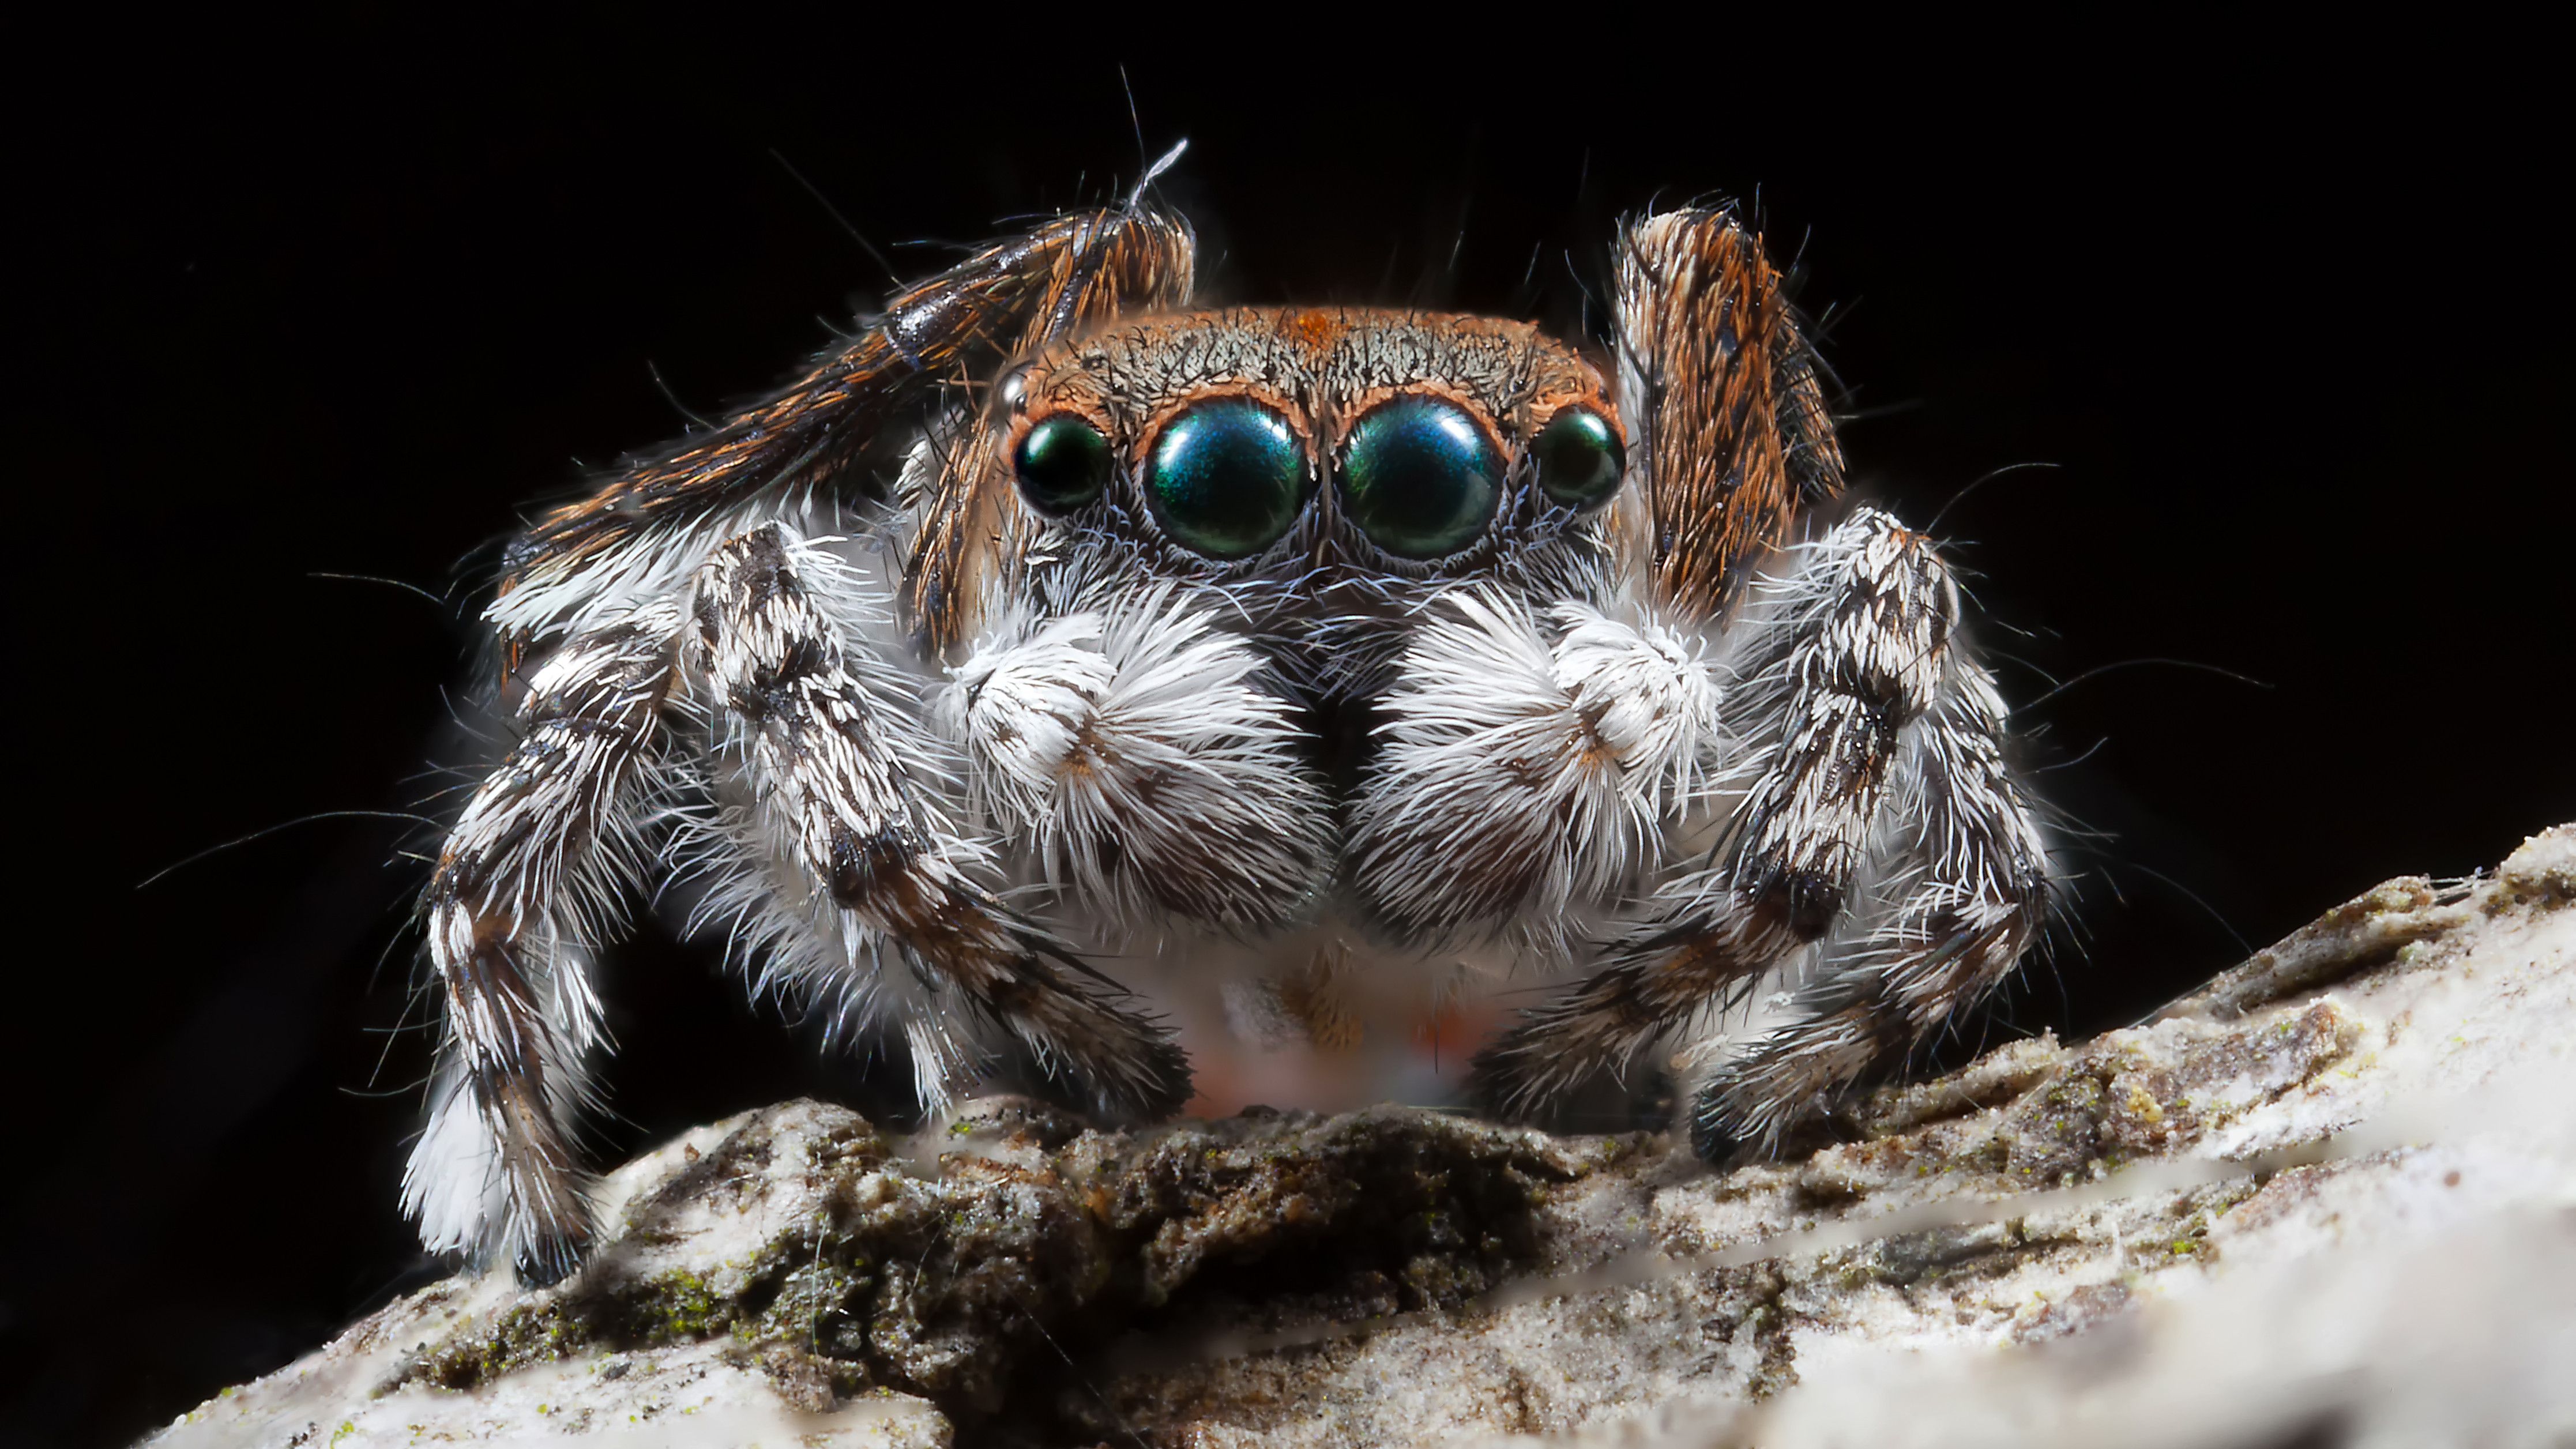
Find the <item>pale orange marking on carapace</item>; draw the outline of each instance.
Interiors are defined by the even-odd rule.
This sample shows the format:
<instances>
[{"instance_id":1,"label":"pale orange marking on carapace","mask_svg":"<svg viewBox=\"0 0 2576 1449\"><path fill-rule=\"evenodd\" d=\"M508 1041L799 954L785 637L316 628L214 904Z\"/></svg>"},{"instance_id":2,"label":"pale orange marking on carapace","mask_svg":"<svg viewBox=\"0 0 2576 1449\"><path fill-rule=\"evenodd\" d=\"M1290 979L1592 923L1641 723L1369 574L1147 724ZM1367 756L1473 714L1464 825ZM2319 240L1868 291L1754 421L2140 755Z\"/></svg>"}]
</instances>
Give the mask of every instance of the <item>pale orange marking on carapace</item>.
<instances>
[{"instance_id":1,"label":"pale orange marking on carapace","mask_svg":"<svg viewBox=\"0 0 2576 1449\"><path fill-rule=\"evenodd\" d=\"M1319 353L1325 351L1345 328L1345 323L1338 317L1319 310L1303 309L1283 314L1280 320L1280 331L1309 351Z\"/></svg>"}]
</instances>

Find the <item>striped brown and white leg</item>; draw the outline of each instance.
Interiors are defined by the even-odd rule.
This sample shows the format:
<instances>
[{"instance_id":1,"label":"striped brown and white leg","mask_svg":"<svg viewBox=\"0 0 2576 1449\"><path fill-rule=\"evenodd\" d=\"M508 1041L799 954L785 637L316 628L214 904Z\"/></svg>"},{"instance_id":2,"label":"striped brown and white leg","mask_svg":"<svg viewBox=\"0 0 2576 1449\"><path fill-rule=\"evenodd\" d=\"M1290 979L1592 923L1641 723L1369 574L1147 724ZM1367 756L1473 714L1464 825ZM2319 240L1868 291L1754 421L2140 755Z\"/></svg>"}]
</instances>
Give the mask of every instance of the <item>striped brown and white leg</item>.
<instances>
[{"instance_id":1,"label":"striped brown and white leg","mask_svg":"<svg viewBox=\"0 0 2576 1449\"><path fill-rule=\"evenodd\" d=\"M971 1027L988 1024L1017 1039L1048 1072L1070 1078L1105 1112L1159 1116L1190 1095L1187 1059L1155 1024L1125 1003L1122 991L997 899L990 886L990 850L956 832L940 800L941 757L905 681L854 649L849 614L859 600L839 561L773 523L729 541L715 552L696 580L687 669L714 712L720 750L738 764L748 790L731 835L751 890L768 892L767 908L803 924L804 956L788 970L790 989L902 1016L926 1106L974 1071ZM889 983L889 960L909 979Z\"/></svg>"},{"instance_id":2,"label":"striped brown and white leg","mask_svg":"<svg viewBox=\"0 0 2576 1449\"><path fill-rule=\"evenodd\" d=\"M1677 619L1708 627L1745 611L1741 581L1753 562L1780 542L1801 510L1828 501L1841 489L1843 461L1825 407L1820 370L1786 298L1784 280L1733 208L1693 208L1641 218L1625 228L1617 254L1620 388L1647 526L1637 531L1661 606ZM1680 1022L1723 1003L1802 945L1773 890L1742 891L1731 844L1720 847L1725 869L1697 872L1660 890L1650 923L1617 943L1584 982L1535 1010L1478 1057L1470 1088L1508 1116L1528 1115L1576 1083L1623 1068ZM1729 730L1758 744L1783 732L1780 671L1799 636L1795 617L1781 624L1756 620L1754 648L1743 650L1744 625L1729 624L1739 658L1772 656L1728 701ZM1766 773L1747 804L1786 800L1796 781L1772 754L1748 762ZM1830 550L1812 582L1828 589L1836 578Z\"/></svg>"},{"instance_id":3,"label":"striped brown and white leg","mask_svg":"<svg viewBox=\"0 0 2576 1449\"><path fill-rule=\"evenodd\" d=\"M1868 1069L1918 1047L2004 980L2040 935L2049 906L2049 854L2034 808L2006 763L2003 750L2004 708L1985 670L1954 651L1932 708L1908 733L1853 916L1853 925L1827 954L1813 980L1796 995L1789 1019L1718 1066L1696 1091L1690 1113L1691 1141L1701 1157L1715 1161L1748 1144L1770 1151L1793 1124Z\"/></svg>"},{"instance_id":4,"label":"striped brown and white leg","mask_svg":"<svg viewBox=\"0 0 2576 1449\"><path fill-rule=\"evenodd\" d=\"M1965 751L1960 698L1993 701L1992 687L1952 647L1959 606L1955 584L1926 539L1875 510L1862 510L1806 553L1803 568L1755 601L1725 712L1734 735L1756 747L1754 783L1736 809L1710 867L1668 882L1647 904L1648 922L1614 945L1601 968L1556 1000L1537 1009L1479 1056L1473 1081L1481 1096L1505 1115L1525 1115L1560 1092L1602 1071L1617 1072L1684 1023L1733 1005L1841 922L1874 841L1904 831L1937 805L1916 799L1889 814L1891 779L1907 752L1942 745L1934 766ZM1994 704L1995 727L1983 736L2001 780L2000 704ZM1926 779L1953 778L1933 767Z\"/></svg>"},{"instance_id":5,"label":"striped brown and white leg","mask_svg":"<svg viewBox=\"0 0 2576 1449\"><path fill-rule=\"evenodd\" d=\"M516 716L520 739L472 796L446 842L424 900L429 954L445 997L446 1042L433 1078L429 1121L404 1173L404 1203L431 1251L463 1250L485 1260L507 1255L530 1282L553 1282L575 1267L591 1233L586 1181L573 1140L576 1114L590 1099L586 1059L600 1039L600 1007L589 976L589 956L617 926L641 855L636 787L657 753L679 612L667 605L640 610L574 638L532 671Z\"/></svg>"}]
</instances>

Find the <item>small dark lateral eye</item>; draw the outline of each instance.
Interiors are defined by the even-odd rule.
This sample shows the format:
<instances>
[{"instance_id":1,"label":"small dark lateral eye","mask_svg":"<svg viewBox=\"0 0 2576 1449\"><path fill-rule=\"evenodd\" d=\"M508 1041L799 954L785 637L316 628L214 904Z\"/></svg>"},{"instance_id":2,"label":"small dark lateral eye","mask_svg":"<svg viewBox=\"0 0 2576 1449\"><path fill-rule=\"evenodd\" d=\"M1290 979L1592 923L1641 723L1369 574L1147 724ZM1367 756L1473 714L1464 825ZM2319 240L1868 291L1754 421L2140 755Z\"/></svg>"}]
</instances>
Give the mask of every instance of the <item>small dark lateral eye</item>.
<instances>
[{"instance_id":1,"label":"small dark lateral eye","mask_svg":"<svg viewBox=\"0 0 2576 1449\"><path fill-rule=\"evenodd\" d=\"M1540 489L1553 501L1578 509L1595 506L1616 492L1624 475L1624 449L1609 421L1587 409L1575 408L1560 412L1540 433L1534 443Z\"/></svg>"},{"instance_id":2,"label":"small dark lateral eye","mask_svg":"<svg viewBox=\"0 0 2576 1449\"><path fill-rule=\"evenodd\" d=\"M1352 430L1338 477L1346 510L1375 544L1398 557L1427 560L1460 551L1482 534L1495 514L1502 473L1501 460L1482 429L1461 409L1432 397L1410 396L1393 399L1364 415Z\"/></svg>"},{"instance_id":3,"label":"small dark lateral eye","mask_svg":"<svg viewBox=\"0 0 2576 1449\"><path fill-rule=\"evenodd\" d=\"M1267 407L1238 397L1202 402L1166 425L1157 437L1145 473L1145 494L1158 524L1169 537L1191 551L1217 559L1240 559L1263 551L1285 534L1305 504L1310 476L1303 447L1285 419Z\"/></svg>"},{"instance_id":4,"label":"small dark lateral eye","mask_svg":"<svg viewBox=\"0 0 2576 1449\"><path fill-rule=\"evenodd\" d=\"M1098 430L1079 417L1061 414L1040 420L1023 436L1013 459L1016 480L1026 499L1043 513L1063 513L1098 498L1109 479L1112 459L1108 441Z\"/></svg>"}]
</instances>

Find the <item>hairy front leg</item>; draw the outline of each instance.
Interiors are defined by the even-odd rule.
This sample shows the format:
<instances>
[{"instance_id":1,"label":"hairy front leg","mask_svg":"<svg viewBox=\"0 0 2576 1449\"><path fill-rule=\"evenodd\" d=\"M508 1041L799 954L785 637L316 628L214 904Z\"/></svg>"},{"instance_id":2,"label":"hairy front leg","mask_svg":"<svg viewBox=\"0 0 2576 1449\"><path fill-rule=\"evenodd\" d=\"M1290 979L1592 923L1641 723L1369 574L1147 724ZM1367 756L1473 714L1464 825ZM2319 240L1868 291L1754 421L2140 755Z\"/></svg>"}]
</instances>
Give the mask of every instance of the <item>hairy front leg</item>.
<instances>
[{"instance_id":1,"label":"hairy front leg","mask_svg":"<svg viewBox=\"0 0 2576 1449\"><path fill-rule=\"evenodd\" d=\"M877 316L788 384L666 452L642 456L609 477L591 496L549 511L508 549L491 620L500 626L511 657L530 640L585 620L608 579L632 588L675 586L722 535L699 532L790 487L855 498L875 491L864 475L873 442L934 392L1113 316L1173 308L1188 299L1194 267L1194 238L1179 217L1132 205L1065 213L1014 238L978 249L942 274L905 289ZM968 562L993 524L986 513L967 507L927 519L909 588L913 613L946 645L945 624L979 587ZM691 554L666 580L661 566Z\"/></svg>"},{"instance_id":2,"label":"hairy front leg","mask_svg":"<svg viewBox=\"0 0 2576 1449\"><path fill-rule=\"evenodd\" d=\"M996 898L988 882L990 851L958 835L937 802L934 758L918 702L856 660L827 600L849 594L838 561L773 523L719 547L697 580L689 666L724 721L752 792L745 852L778 866L794 911L841 943L843 959L825 964L862 998L875 994L882 946L912 972L925 995L904 1022L926 1104L936 1106L950 1083L972 1066L947 1012L982 1018L1018 1039L1047 1070L1070 1077L1105 1111L1143 1115L1167 1114L1190 1095L1186 1058L1157 1026L1125 1003L1123 992Z\"/></svg>"},{"instance_id":3,"label":"hairy front leg","mask_svg":"<svg viewBox=\"0 0 2576 1449\"><path fill-rule=\"evenodd\" d=\"M1694 1018L1723 1010L1820 937L1840 918L1884 811L1902 737L1932 710L1942 694L1959 607L1956 587L1928 541L1883 513L1865 508L1804 553L1796 573L1753 598L1725 712L1732 734L1752 746L1752 781L1706 867L1666 882L1646 903L1646 922L1612 945L1599 971L1537 1010L1479 1055L1473 1081L1482 1098L1507 1115L1526 1115L1552 1096L1602 1071L1620 1071L1651 1045Z\"/></svg>"},{"instance_id":4,"label":"hairy front leg","mask_svg":"<svg viewBox=\"0 0 2576 1449\"><path fill-rule=\"evenodd\" d=\"M445 1044L433 1081L429 1122L406 1167L403 1204L431 1250L509 1256L531 1282L554 1282L575 1266L591 1235L586 1181L572 1141L573 1118L588 1096L585 1059L600 1037L600 1007L588 975L588 957L621 915L620 889L634 873L639 846L633 788L653 755L671 677L678 608L658 604L578 636L533 671L517 716L520 740L474 793L447 839L424 899L429 955L445 997Z\"/></svg>"},{"instance_id":5,"label":"hairy front leg","mask_svg":"<svg viewBox=\"0 0 2576 1449\"><path fill-rule=\"evenodd\" d=\"M2005 709L1985 670L1954 650L1934 704L1905 741L1852 926L1794 1001L1789 1019L1718 1066L1696 1092L1690 1111L1691 1137L1700 1156L1716 1161L1747 1142L1769 1150L1797 1120L1864 1072L1923 1043L2004 980L2039 937L2049 910L2050 859L2037 811L2007 764L2004 752Z\"/></svg>"}]
</instances>

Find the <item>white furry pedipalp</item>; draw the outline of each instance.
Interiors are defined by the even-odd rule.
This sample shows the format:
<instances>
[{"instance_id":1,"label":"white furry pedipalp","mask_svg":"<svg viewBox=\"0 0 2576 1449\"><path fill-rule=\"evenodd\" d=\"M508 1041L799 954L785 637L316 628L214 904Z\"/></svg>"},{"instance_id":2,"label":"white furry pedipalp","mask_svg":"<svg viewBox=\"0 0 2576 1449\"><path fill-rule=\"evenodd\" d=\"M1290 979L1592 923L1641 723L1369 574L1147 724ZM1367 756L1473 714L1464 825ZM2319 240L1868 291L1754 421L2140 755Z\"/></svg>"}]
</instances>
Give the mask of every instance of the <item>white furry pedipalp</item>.
<instances>
[{"instance_id":1,"label":"white furry pedipalp","mask_svg":"<svg viewBox=\"0 0 2576 1449\"><path fill-rule=\"evenodd\" d=\"M1480 922L1487 931L1523 925L1536 941L1562 938L1569 906L1610 904L1637 884L1660 859L1660 825L1679 814L1717 764L1722 694L1710 668L1676 633L1649 622L1624 623L1582 603L1559 603L1548 615L1564 632L1554 641L1523 604L1482 590L1454 591L1418 627L1384 707L1380 764L1354 809L1353 856L1362 893L1393 928L1410 938L1436 940Z\"/></svg>"},{"instance_id":2,"label":"white furry pedipalp","mask_svg":"<svg viewBox=\"0 0 2576 1449\"><path fill-rule=\"evenodd\" d=\"M1568 601L1549 610L1550 617L1566 631L1555 645L1555 681L1605 746L1615 752L1627 779L1642 791L1654 816L1672 819L1707 786L1724 739L1719 722L1724 698L1701 641L1642 615L1633 623L1620 622L1584 603Z\"/></svg>"},{"instance_id":3,"label":"white furry pedipalp","mask_svg":"<svg viewBox=\"0 0 2576 1449\"><path fill-rule=\"evenodd\" d=\"M1046 883L1132 929L1168 910L1225 930L1276 924L1319 888L1329 862L1330 822L1325 797L1300 758L1291 706L1259 682L1269 665L1241 639L1218 629L1188 597L1160 587L1117 609L1052 619L986 644L959 667L945 709L966 746L970 802L991 818L1024 833Z\"/></svg>"}]
</instances>

